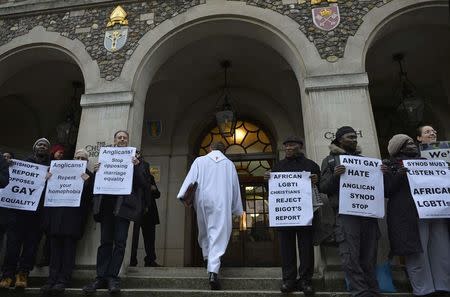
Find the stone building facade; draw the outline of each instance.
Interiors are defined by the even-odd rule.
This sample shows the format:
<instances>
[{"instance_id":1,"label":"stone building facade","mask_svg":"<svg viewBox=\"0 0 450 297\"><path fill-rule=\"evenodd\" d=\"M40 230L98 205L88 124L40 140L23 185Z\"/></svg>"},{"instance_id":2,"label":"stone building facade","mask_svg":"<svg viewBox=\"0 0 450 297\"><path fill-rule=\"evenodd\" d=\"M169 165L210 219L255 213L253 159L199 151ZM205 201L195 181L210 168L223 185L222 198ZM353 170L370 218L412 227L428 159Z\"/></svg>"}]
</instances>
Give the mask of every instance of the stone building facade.
<instances>
[{"instance_id":1,"label":"stone building facade","mask_svg":"<svg viewBox=\"0 0 450 297\"><path fill-rule=\"evenodd\" d=\"M318 4L300 0L137 0L121 1L99 0L0 0L0 103L8 112L1 120L1 125L8 128L0 148L26 154L34 138L46 136L57 142L56 128L70 112L75 115L78 132L76 147L89 149L93 161L99 146L111 144L113 131L124 128L131 132L131 145L140 148L157 173L162 196L158 203L162 223L157 229L157 252L159 261L166 266L196 265L195 228L191 212L187 211L176 201L175 196L193 158L199 153L202 142L214 125L214 112L218 105L223 83L219 62L224 59L232 61L229 84L233 99L232 104L240 119L257 125L269 135L272 149L270 163L280 158L283 138L294 133L306 139L306 154L318 163L328 154L328 146L335 130L342 125L351 125L357 128L364 154L373 157L386 156L386 140L395 132L410 132L397 108L402 99L398 95L399 84L398 65L391 59L394 54L403 53L409 77L426 106L424 114L417 122L432 122L439 130L441 139L450 139L450 126L447 122L450 100L450 65L450 44L447 0L353 0L323 1ZM92 221L79 249L78 264L94 264L98 239L98 229ZM126 41L119 50L111 51L105 48L106 31L125 29L127 33ZM119 4L127 14L128 25L107 26L111 13ZM313 20L314 10L329 8L322 16L325 23L339 17L339 22L335 28L325 30ZM157 123L158 131L151 131L151 123ZM74 82L81 82L83 87L74 89ZM276 250L272 245L265 249L260 246L263 251ZM256 154L246 157L255 161ZM382 244L387 249L385 239Z\"/></svg>"}]
</instances>

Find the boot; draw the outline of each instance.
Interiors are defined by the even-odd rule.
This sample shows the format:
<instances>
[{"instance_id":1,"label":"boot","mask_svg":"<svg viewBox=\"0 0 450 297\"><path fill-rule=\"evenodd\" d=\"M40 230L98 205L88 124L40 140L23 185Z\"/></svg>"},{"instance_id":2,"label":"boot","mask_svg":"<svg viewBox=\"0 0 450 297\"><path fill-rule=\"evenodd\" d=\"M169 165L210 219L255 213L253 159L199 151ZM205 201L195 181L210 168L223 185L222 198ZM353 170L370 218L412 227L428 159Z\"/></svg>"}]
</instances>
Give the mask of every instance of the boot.
<instances>
[{"instance_id":1,"label":"boot","mask_svg":"<svg viewBox=\"0 0 450 297\"><path fill-rule=\"evenodd\" d=\"M0 282L0 289L10 289L8 288L12 287L13 283L13 279L8 277L4 278L2 278Z\"/></svg>"},{"instance_id":2,"label":"boot","mask_svg":"<svg viewBox=\"0 0 450 297\"><path fill-rule=\"evenodd\" d=\"M16 275L15 288L18 289L23 289L27 288L28 280L28 274L25 272L20 272Z\"/></svg>"},{"instance_id":3,"label":"boot","mask_svg":"<svg viewBox=\"0 0 450 297\"><path fill-rule=\"evenodd\" d=\"M209 272L209 282L211 290L220 290L221 288L217 273Z\"/></svg>"}]
</instances>

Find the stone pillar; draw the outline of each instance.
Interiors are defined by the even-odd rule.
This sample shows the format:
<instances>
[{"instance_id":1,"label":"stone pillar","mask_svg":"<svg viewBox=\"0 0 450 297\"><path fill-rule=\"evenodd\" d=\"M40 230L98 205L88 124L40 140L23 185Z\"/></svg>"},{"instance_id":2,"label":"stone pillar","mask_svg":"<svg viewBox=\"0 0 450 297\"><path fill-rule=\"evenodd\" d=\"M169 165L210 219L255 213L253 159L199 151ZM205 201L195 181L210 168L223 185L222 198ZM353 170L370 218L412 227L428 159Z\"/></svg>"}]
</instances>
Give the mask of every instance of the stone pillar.
<instances>
[{"instance_id":1,"label":"stone pillar","mask_svg":"<svg viewBox=\"0 0 450 297\"><path fill-rule=\"evenodd\" d=\"M92 169L98 157L98 151L101 146L112 145L114 132L120 129L128 130L128 120L130 112L130 106L133 100L133 94L130 92L115 92L110 93L84 94L81 99L82 112L79 129L77 144L77 149L84 148L88 151L90 155L88 167ZM95 223L91 215L89 215L85 231L84 237L80 240L77 252L76 264L81 265L95 265L96 261L97 249L100 242L100 225ZM131 238L132 232L130 231L126 254L124 264L128 265L129 261L129 252L131 245ZM135 146L135 143L130 143L131 146ZM131 229L133 224L130 224Z\"/></svg>"},{"instance_id":2,"label":"stone pillar","mask_svg":"<svg viewBox=\"0 0 450 297\"><path fill-rule=\"evenodd\" d=\"M358 134L358 142L362 149L364 155L370 157L380 157L375 125L368 88L368 78L366 73L360 74L353 74L322 76L312 77L306 78L304 82L306 97L302 99L302 105L305 129L306 149L308 156L320 164L322 160L329 152L328 146L333 138L337 128L346 125L354 127Z\"/></svg>"}]
</instances>

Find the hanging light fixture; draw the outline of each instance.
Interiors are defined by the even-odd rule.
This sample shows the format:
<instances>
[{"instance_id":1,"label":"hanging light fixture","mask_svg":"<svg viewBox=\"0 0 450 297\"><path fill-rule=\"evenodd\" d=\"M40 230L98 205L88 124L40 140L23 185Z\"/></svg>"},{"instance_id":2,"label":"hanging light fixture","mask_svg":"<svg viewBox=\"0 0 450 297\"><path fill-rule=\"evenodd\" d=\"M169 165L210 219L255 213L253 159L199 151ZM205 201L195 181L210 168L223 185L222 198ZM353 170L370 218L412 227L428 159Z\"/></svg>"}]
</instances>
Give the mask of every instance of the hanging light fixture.
<instances>
[{"instance_id":1,"label":"hanging light fixture","mask_svg":"<svg viewBox=\"0 0 450 297\"><path fill-rule=\"evenodd\" d=\"M404 54L400 53L393 56L394 61L398 62L400 70L400 86L398 91L398 95L400 98L400 103L396 110L405 115L408 125L412 126L416 126L421 123L423 119L424 107L424 101L417 93L416 88L412 82L408 79L406 70L405 70L403 65L404 59Z\"/></svg>"},{"instance_id":2,"label":"hanging light fixture","mask_svg":"<svg viewBox=\"0 0 450 297\"><path fill-rule=\"evenodd\" d=\"M236 114L233 110L230 101L230 93L228 88L227 73L228 70L231 66L231 62L226 60L219 63L224 70L224 85L223 94L219 98L216 107L218 110L215 114L218 127L222 136L227 137L233 136L236 126ZM218 106L223 99L223 104L220 108L219 105Z\"/></svg>"}]
</instances>

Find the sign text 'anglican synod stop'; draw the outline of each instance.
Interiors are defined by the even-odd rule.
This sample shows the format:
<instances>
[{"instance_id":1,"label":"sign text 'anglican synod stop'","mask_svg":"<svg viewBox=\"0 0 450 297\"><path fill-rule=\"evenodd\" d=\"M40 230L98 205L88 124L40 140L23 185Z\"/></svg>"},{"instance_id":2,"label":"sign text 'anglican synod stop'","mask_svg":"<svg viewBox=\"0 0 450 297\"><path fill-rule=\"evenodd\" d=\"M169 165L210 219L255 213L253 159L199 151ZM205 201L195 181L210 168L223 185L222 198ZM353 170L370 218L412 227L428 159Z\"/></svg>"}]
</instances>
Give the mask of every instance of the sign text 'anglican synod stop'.
<instances>
[{"instance_id":1,"label":"sign text 'anglican synod stop'","mask_svg":"<svg viewBox=\"0 0 450 297\"><path fill-rule=\"evenodd\" d=\"M131 159L135 156L136 148L132 147L102 147L100 150L99 159L100 167L96 174L94 185L94 194L125 195L131 194L132 188L134 166Z\"/></svg>"},{"instance_id":2,"label":"sign text 'anglican synod stop'","mask_svg":"<svg viewBox=\"0 0 450 297\"><path fill-rule=\"evenodd\" d=\"M270 227L297 226L306 226L312 224L313 215L312 192L311 180L309 172L274 172L270 174L269 187L269 219Z\"/></svg>"},{"instance_id":3,"label":"sign text 'anglican synod stop'","mask_svg":"<svg viewBox=\"0 0 450 297\"><path fill-rule=\"evenodd\" d=\"M31 211L36 211L39 204L40 198L45 186L46 176L49 167L41 165L23 161L13 159L12 164L9 168L9 176L10 174L9 184L4 189L0 190L0 207Z\"/></svg>"},{"instance_id":4,"label":"sign text 'anglican synod stop'","mask_svg":"<svg viewBox=\"0 0 450 297\"><path fill-rule=\"evenodd\" d=\"M339 211L340 214L368 217L384 218L384 193L383 174L380 168L382 162L378 159L354 156L340 155L340 164L346 167L345 173L340 176Z\"/></svg>"},{"instance_id":5,"label":"sign text 'anglican synod stop'","mask_svg":"<svg viewBox=\"0 0 450 297\"><path fill-rule=\"evenodd\" d=\"M48 180L46 189L44 207L78 207L80 206L82 191L83 191L84 181L81 176L86 170L87 161L71 160L53 160L50 165L50 172L52 175Z\"/></svg>"},{"instance_id":6,"label":"sign text 'anglican synod stop'","mask_svg":"<svg viewBox=\"0 0 450 297\"><path fill-rule=\"evenodd\" d=\"M446 162L441 160L404 160L403 163L408 170L407 174L411 193L415 202L419 217L424 219L429 218L450 218L450 171Z\"/></svg>"}]
</instances>

